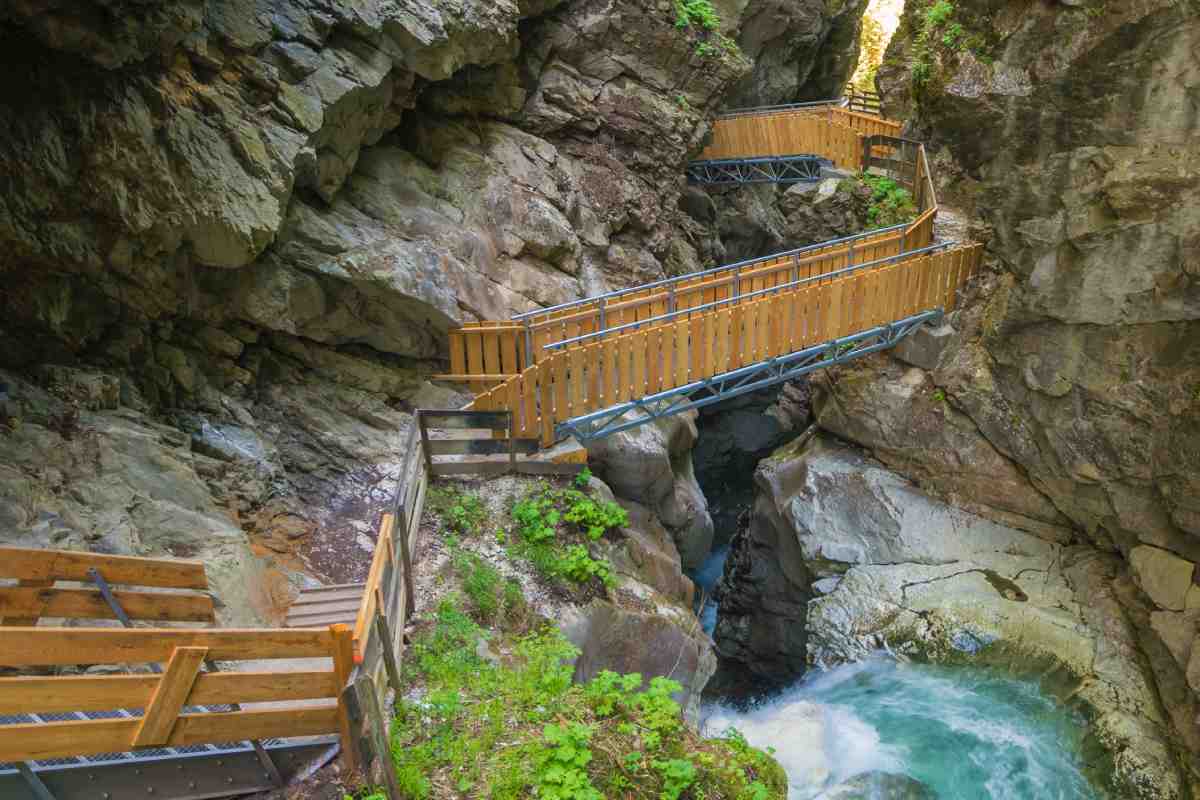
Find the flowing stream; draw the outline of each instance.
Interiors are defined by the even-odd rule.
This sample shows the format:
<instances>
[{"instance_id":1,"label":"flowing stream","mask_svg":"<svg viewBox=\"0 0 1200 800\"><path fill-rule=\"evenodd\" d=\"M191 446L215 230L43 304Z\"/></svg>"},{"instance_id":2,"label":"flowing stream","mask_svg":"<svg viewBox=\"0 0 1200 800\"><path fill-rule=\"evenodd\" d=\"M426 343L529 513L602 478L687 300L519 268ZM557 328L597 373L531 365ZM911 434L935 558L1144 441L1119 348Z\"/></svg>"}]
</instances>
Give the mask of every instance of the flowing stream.
<instances>
[{"instance_id":1,"label":"flowing stream","mask_svg":"<svg viewBox=\"0 0 1200 800\"><path fill-rule=\"evenodd\" d=\"M705 730L710 736L736 726L754 746L775 748L775 756L789 773L789 800L819 800L826 797L920 797L924 794L840 793L833 788L857 775L874 772L900 773L923 782L940 800L1093 800L1098 797L1081 772L1080 747L1084 721L1039 690L1038 685L986 669L901 663L882 657L821 673L744 713L716 704L705 708Z\"/></svg>"},{"instance_id":2,"label":"flowing stream","mask_svg":"<svg viewBox=\"0 0 1200 800\"><path fill-rule=\"evenodd\" d=\"M725 544L712 550L703 563L698 569L688 573L696 585L703 597L703 604L698 613L704 631L711 635L716 625L717 613L719 606L713 596L713 591L722 576L724 565L730 549L730 544Z\"/></svg>"}]
</instances>

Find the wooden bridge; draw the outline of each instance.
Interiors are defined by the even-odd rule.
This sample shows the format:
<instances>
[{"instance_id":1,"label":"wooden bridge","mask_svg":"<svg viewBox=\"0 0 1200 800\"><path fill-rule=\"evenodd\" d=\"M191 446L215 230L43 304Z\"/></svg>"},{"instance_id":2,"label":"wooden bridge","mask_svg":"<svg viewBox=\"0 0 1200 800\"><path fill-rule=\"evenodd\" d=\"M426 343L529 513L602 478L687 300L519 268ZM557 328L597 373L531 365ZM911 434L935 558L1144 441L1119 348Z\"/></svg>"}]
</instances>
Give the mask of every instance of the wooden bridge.
<instances>
[{"instance_id":1,"label":"wooden bridge","mask_svg":"<svg viewBox=\"0 0 1200 800\"><path fill-rule=\"evenodd\" d=\"M890 347L922 325L935 322L956 306L959 290L980 266L981 246L933 240L938 203L923 144L898 137L900 124L827 103L734 112L717 120L711 143L701 158L710 161L816 153L847 170L888 174L911 191L920 212L914 222L536 310L509 320L472 323L450 332L450 373L440 378L473 384L476 395L472 409L511 411L517 436L540 439L543 447L569 435L586 442L660 417L715 402Z\"/></svg>"}]
</instances>

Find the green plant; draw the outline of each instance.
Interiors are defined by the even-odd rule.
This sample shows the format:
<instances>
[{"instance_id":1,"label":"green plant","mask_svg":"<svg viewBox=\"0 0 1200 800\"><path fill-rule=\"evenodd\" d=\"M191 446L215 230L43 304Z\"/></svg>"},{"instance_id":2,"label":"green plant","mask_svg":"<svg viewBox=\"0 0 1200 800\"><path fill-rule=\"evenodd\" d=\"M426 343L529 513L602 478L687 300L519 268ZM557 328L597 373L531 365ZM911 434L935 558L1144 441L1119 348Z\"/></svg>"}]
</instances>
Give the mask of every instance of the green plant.
<instances>
[{"instance_id":1,"label":"green plant","mask_svg":"<svg viewBox=\"0 0 1200 800\"><path fill-rule=\"evenodd\" d=\"M941 39L943 45L952 48L956 48L964 34L963 26L959 22L955 22L947 26L946 30Z\"/></svg>"},{"instance_id":2,"label":"green plant","mask_svg":"<svg viewBox=\"0 0 1200 800\"><path fill-rule=\"evenodd\" d=\"M697 771L695 766L690 760L677 758L666 760L655 760L651 765L663 775L663 788L660 795L661 800L677 800L683 792L694 784L697 776Z\"/></svg>"},{"instance_id":3,"label":"green plant","mask_svg":"<svg viewBox=\"0 0 1200 800\"><path fill-rule=\"evenodd\" d=\"M586 497L580 497L573 501L563 516L563 520L579 525L584 531L589 539L596 540L602 537L606 531L628 525L628 512L613 501L596 502Z\"/></svg>"},{"instance_id":4,"label":"green plant","mask_svg":"<svg viewBox=\"0 0 1200 800\"><path fill-rule=\"evenodd\" d=\"M720 18L710 0L675 0L676 27L682 29L695 26L707 31L716 30L720 24Z\"/></svg>"},{"instance_id":5,"label":"green plant","mask_svg":"<svg viewBox=\"0 0 1200 800\"><path fill-rule=\"evenodd\" d=\"M431 510L441 518L446 530L450 533L467 537L475 535L481 528L486 516L486 509L478 496L467 492L460 492L453 489L439 487L430 490L428 503Z\"/></svg>"},{"instance_id":6,"label":"green plant","mask_svg":"<svg viewBox=\"0 0 1200 800\"><path fill-rule=\"evenodd\" d=\"M955 8L953 4L950 0L938 0L926 10L924 17L924 22L926 27L936 27L942 25L954 14Z\"/></svg>"},{"instance_id":7,"label":"green plant","mask_svg":"<svg viewBox=\"0 0 1200 800\"><path fill-rule=\"evenodd\" d=\"M585 466L575 477L572 482L576 489L582 490L586 489L593 475L589 468ZM677 99L682 108L687 105L687 101L683 95L678 95Z\"/></svg>"},{"instance_id":8,"label":"green plant","mask_svg":"<svg viewBox=\"0 0 1200 800\"><path fill-rule=\"evenodd\" d=\"M597 578L607 587L611 587L615 582L611 566L605 559L592 559L585 545L579 544L570 546L560 555L554 568L556 573L576 583L585 583L593 578Z\"/></svg>"},{"instance_id":9,"label":"green plant","mask_svg":"<svg viewBox=\"0 0 1200 800\"><path fill-rule=\"evenodd\" d=\"M546 725L543 731L543 750L538 754L534 782L535 796L549 800L603 800L603 796L592 784L586 768L593 758L592 751L588 746L594 730L586 724L574 722L566 725Z\"/></svg>"},{"instance_id":10,"label":"green plant","mask_svg":"<svg viewBox=\"0 0 1200 800\"><path fill-rule=\"evenodd\" d=\"M885 176L865 174L859 175L859 180L871 189L871 200L867 210L868 223L873 226L884 227L910 221L917 216L917 210L911 194L892 179Z\"/></svg>"},{"instance_id":11,"label":"green plant","mask_svg":"<svg viewBox=\"0 0 1200 800\"><path fill-rule=\"evenodd\" d=\"M498 571L475 554L460 550L453 554L453 564L462 581L463 590L471 602L477 617L481 622L488 622L494 619L499 608L499 593L501 582L501 577Z\"/></svg>"},{"instance_id":12,"label":"green plant","mask_svg":"<svg viewBox=\"0 0 1200 800\"><path fill-rule=\"evenodd\" d=\"M431 625L420 626L402 666L403 682L390 741L402 791L409 799L456 795L501 800L545 799L594 800L605 797L627 800L785 800L787 778L771 757L731 735L704 740L684 724L679 705L672 698L680 684L658 677L645 686L641 675L604 672L582 685L572 682L573 660L579 653L557 629L547 628L523 635L493 635L488 648L505 656L494 662L478 657L476 643L489 634L449 601L440 604Z\"/></svg>"},{"instance_id":13,"label":"green plant","mask_svg":"<svg viewBox=\"0 0 1200 800\"><path fill-rule=\"evenodd\" d=\"M519 501L513 508L512 515L518 526L518 533L525 542L532 544L548 542L554 539L556 526L561 515L554 507L553 498L544 494L540 496L532 496Z\"/></svg>"},{"instance_id":14,"label":"green plant","mask_svg":"<svg viewBox=\"0 0 1200 800\"><path fill-rule=\"evenodd\" d=\"M946 395L944 391L940 388L933 390L932 399L937 402L944 402L946 399Z\"/></svg>"}]
</instances>

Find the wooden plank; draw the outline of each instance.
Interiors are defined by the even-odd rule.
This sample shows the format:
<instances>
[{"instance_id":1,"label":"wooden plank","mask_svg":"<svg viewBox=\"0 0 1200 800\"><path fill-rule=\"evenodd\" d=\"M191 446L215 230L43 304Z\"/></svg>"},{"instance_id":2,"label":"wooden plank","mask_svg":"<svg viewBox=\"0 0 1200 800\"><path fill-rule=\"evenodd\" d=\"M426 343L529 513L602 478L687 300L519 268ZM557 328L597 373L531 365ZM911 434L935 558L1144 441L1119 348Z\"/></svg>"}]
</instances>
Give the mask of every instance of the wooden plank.
<instances>
[{"instance_id":1,"label":"wooden plank","mask_svg":"<svg viewBox=\"0 0 1200 800\"><path fill-rule=\"evenodd\" d=\"M555 421L561 421L569 418L569 399L570 393L568 385L568 368L569 356L567 351L560 351L550 363L550 374L554 383L555 405Z\"/></svg>"},{"instance_id":2,"label":"wooden plank","mask_svg":"<svg viewBox=\"0 0 1200 800\"><path fill-rule=\"evenodd\" d=\"M432 455L480 455L507 454L510 449L510 439L431 439L430 444L430 451ZM538 451L538 444L536 440L515 438L512 445L519 453L531 454Z\"/></svg>"},{"instance_id":3,"label":"wooden plank","mask_svg":"<svg viewBox=\"0 0 1200 800\"><path fill-rule=\"evenodd\" d=\"M146 747L165 743L174 727L195 682L208 651L202 647L178 647L174 651L151 699L130 742L131 747Z\"/></svg>"},{"instance_id":4,"label":"wooden plank","mask_svg":"<svg viewBox=\"0 0 1200 800\"><path fill-rule=\"evenodd\" d=\"M221 742L330 734L337 731L337 705L331 703L327 705L298 708L193 714L181 715L165 745L174 747ZM0 759L7 762L40 760L111 752L122 748L138 727L140 719L126 719L39 723L0 726Z\"/></svg>"},{"instance_id":5,"label":"wooden plank","mask_svg":"<svg viewBox=\"0 0 1200 800\"><path fill-rule=\"evenodd\" d=\"M497 374L503 372L501 364L500 341L500 336L499 332L489 332L482 335L483 365L484 363L483 372L490 374Z\"/></svg>"},{"instance_id":6,"label":"wooden plank","mask_svg":"<svg viewBox=\"0 0 1200 800\"><path fill-rule=\"evenodd\" d=\"M28 548L0 547L0 578L14 578L24 580L64 580L89 582L88 570L96 567L110 584L204 590L208 589L203 562L106 555L83 552Z\"/></svg>"},{"instance_id":7,"label":"wooden plank","mask_svg":"<svg viewBox=\"0 0 1200 800\"><path fill-rule=\"evenodd\" d=\"M361 590L355 597L343 597L328 601L301 605L293 604L288 610L287 616L289 620L315 614L346 611L356 612L362 600ZM292 627L306 627L293 625Z\"/></svg>"},{"instance_id":8,"label":"wooden plank","mask_svg":"<svg viewBox=\"0 0 1200 800\"><path fill-rule=\"evenodd\" d=\"M472 331L468 331L466 336L467 362L465 371L470 374L481 374L492 371L485 370L483 364L483 352L481 335Z\"/></svg>"},{"instance_id":9,"label":"wooden plank","mask_svg":"<svg viewBox=\"0 0 1200 800\"><path fill-rule=\"evenodd\" d=\"M546 361L542 361L538 366L536 377L538 383L540 430L540 442L545 446L553 445L554 437L555 416L553 410L552 385L548 370L548 365Z\"/></svg>"},{"instance_id":10,"label":"wooden plank","mask_svg":"<svg viewBox=\"0 0 1200 800\"><path fill-rule=\"evenodd\" d=\"M14 617L0 618L0 625L23 627L30 627L35 626L38 622L39 616L18 616ZM45 588L53 586L55 582L55 579L40 580L22 579L18 581L18 585L22 587L37 588Z\"/></svg>"},{"instance_id":11,"label":"wooden plank","mask_svg":"<svg viewBox=\"0 0 1200 800\"><path fill-rule=\"evenodd\" d=\"M159 685L160 675L108 675L104 676L0 677L0 714L52 713L114 710L118 708L146 708ZM211 705L315 699L337 696L334 673L330 671L279 672L245 672L199 673L184 705Z\"/></svg>"},{"instance_id":12,"label":"wooden plank","mask_svg":"<svg viewBox=\"0 0 1200 800\"><path fill-rule=\"evenodd\" d=\"M638 399L647 395L646 355L649 344L648 333L639 331L631 337L631 344L633 351L633 358L631 375L632 383L632 399Z\"/></svg>"},{"instance_id":13,"label":"wooden plank","mask_svg":"<svg viewBox=\"0 0 1200 800\"><path fill-rule=\"evenodd\" d=\"M339 692L338 702L336 708L336 722L342 746L342 763L349 773L357 769L356 756L357 750L352 741L352 730L349 710L341 693L350 681L351 674L354 670L355 642L351 631L345 624L330 625L328 630L331 641L331 654L333 659L335 684ZM370 600L373 606L378 599L377 592L370 592L365 597L364 606Z\"/></svg>"},{"instance_id":14,"label":"wooden plank","mask_svg":"<svg viewBox=\"0 0 1200 800\"><path fill-rule=\"evenodd\" d=\"M329 587L320 587L316 589L304 589L293 602L290 609L321 605L331 602L338 602L346 600L360 601L363 589L365 584L350 584L343 588Z\"/></svg>"},{"instance_id":15,"label":"wooden plank","mask_svg":"<svg viewBox=\"0 0 1200 800\"><path fill-rule=\"evenodd\" d=\"M285 628L303 628L326 627L332 624L343 623L353 627L357 621L358 611L358 604L353 609L345 610L333 610L302 615L294 617L289 615L285 620Z\"/></svg>"},{"instance_id":16,"label":"wooden plank","mask_svg":"<svg viewBox=\"0 0 1200 800\"><path fill-rule=\"evenodd\" d=\"M90 589L20 587L0 587L0 616L33 619L42 617L80 619L115 619L116 615L98 590ZM112 593L130 618L139 620L213 622L215 618L212 598L208 595L155 593L119 590Z\"/></svg>"},{"instance_id":17,"label":"wooden plank","mask_svg":"<svg viewBox=\"0 0 1200 800\"><path fill-rule=\"evenodd\" d=\"M674 387L680 387L686 385L689 381L689 321L681 320L674 325L675 349L674 370L675 368Z\"/></svg>"},{"instance_id":18,"label":"wooden plank","mask_svg":"<svg viewBox=\"0 0 1200 800\"><path fill-rule=\"evenodd\" d=\"M466 354L465 333L460 330L453 330L449 331L450 373L458 375L467 373L466 362Z\"/></svg>"},{"instance_id":19,"label":"wooden plank","mask_svg":"<svg viewBox=\"0 0 1200 800\"><path fill-rule=\"evenodd\" d=\"M394 515L386 512L380 519L375 547L364 590L364 599L355 622L352 638L355 652L360 656L364 653L371 629L371 623L376 610L374 603L375 590L380 584L385 564L389 560L390 539L394 525Z\"/></svg>"},{"instance_id":20,"label":"wooden plank","mask_svg":"<svg viewBox=\"0 0 1200 800\"><path fill-rule=\"evenodd\" d=\"M43 666L89 664L115 664L166 661L175 648L184 646L207 647L212 660L237 660L322 657L328 655L331 641L327 630L293 629L272 629L56 628L46 627L18 628L0 628L0 666Z\"/></svg>"},{"instance_id":21,"label":"wooden plank","mask_svg":"<svg viewBox=\"0 0 1200 800\"><path fill-rule=\"evenodd\" d=\"M577 416L585 412L588 381L585 372L584 357L585 347L574 347L569 352L569 365L570 395L568 399L568 408L570 416Z\"/></svg>"},{"instance_id":22,"label":"wooden plank","mask_svg":"<svg viewBox=\"0 0 1200 800\"><path fill-rule=\"evenodd\" d=\"M540 432L540 422L536 392L536 382L533 371L535 367L529 366L521 376L522 417L520 431L521 437L537 436Z\"/></svg>"}]
</instances>

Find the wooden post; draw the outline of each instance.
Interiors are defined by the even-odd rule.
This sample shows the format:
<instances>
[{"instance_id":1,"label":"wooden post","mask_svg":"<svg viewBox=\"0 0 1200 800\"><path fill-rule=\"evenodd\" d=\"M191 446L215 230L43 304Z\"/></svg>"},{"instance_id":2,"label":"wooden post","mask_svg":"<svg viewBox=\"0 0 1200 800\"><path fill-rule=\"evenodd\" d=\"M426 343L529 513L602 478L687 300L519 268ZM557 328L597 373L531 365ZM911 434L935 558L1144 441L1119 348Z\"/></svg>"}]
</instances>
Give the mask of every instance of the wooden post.
<instances>
[{"instance_id":1,"label":"wooden post","mask_svg":"<svg viewBox=\"0 0 1200 800\"><path fill-rule=\"evenodd\" d=\"M433 468L432 459L429 448L429 440L427 426L422 412L419 408L416 413L416 421L419 430L423 456L426 467L430 474L433 474Z\"/></svg>"},{"instance_id":2,"label":"wooden post","mask_svg":"<svg viewBox=\"0 0 1200 800\"><path fill-rule=\"evenodd\" d=\"M175 647L166 669L159 679L158 685L129 745L134 748L165 744L192 689L208 651L207 647Z\"/></svg>"},{"instance_id":3,"label":"wooden post","mask_svg":"<svg viewBox=\"0 0 1200 800\"><path fill-rule=\"evenodd\" d=\"M343 763L347 773L353 773L359 766L351 723L351 716L344 697L344 692L354 668L353 635L349 626L340 623L329 626L332 639L332 653L336 683L339 692L338 715L341 745L343 753Z\"/></svg>"}]
</instances>

